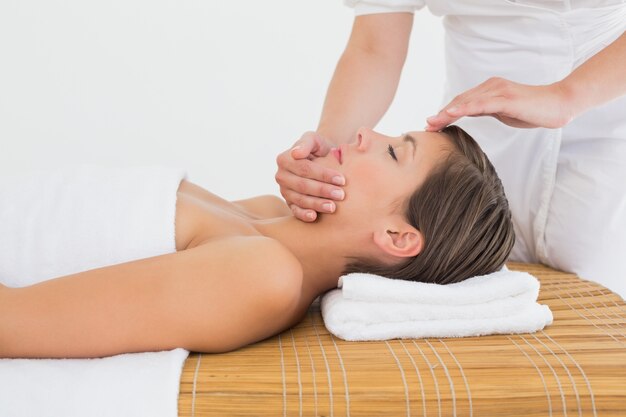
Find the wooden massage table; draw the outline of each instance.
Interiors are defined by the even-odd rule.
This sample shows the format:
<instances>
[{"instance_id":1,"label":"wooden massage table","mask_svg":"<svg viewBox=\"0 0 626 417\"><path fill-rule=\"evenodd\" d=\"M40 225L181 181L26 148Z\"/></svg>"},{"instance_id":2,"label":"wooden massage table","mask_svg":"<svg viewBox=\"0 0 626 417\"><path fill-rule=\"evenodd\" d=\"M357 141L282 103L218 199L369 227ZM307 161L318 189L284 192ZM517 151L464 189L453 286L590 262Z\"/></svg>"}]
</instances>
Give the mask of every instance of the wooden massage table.
<instances>
[{"instance_id":1,"label":"wooden massage table","mask_svg":"<svg viewBox=\"0 0 626 417\"><path fill-rule=\"evenodd\" d=\"M191 354L185 364L180 385L179 416L486 416L626 416L626 305L620 297L600 285L538 265L509 263L509 269L528 271L541 281L539 301L550 306L554 316L554 323L542 331L530 334L488 336L452 339L403 339L375 342L346 342L330 334L323 325L318 298L311 306L305 319L296 326L264 341L224 354Z\"/></svg>"}]
</instances>

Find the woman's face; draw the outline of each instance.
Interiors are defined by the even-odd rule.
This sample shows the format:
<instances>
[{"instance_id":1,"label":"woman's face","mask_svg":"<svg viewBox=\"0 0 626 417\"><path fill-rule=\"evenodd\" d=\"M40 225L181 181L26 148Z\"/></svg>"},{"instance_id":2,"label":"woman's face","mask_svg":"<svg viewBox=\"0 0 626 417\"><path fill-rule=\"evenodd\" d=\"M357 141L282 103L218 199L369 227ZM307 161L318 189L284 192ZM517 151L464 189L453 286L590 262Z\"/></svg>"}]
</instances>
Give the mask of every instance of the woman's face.
<instances>
[{"instance_id":1,"label":"woman's face","mask_svg":"<svg viewBox=\"0 0 626 417\"><path fill-rule=\"evenodd\" d=\"M367 221L382 215L403 212L406 199L423 183L429 173L447 153L451 145L445 134L434 132L412 132L396 137L387 136L366 128L362 128L357 131L356 140L334 149L325 157L315 159L319 163L333 168L343 173L346 179L345 192L345 200L337 202L336 214L340 217L358 218Z\"/></svg>"}]
</instances>

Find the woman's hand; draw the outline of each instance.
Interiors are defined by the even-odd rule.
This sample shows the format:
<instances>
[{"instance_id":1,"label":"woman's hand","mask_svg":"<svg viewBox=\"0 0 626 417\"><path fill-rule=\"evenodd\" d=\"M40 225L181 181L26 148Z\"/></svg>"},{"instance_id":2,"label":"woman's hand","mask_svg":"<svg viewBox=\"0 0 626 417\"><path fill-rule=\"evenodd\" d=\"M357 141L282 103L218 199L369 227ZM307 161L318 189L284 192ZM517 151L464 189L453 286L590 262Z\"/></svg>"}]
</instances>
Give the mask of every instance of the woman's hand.
<instances>
[{"instance_id":1,"label":"woman's hand","mask_svg":"<svg viewBox=\"0 0 626 417\"><path fill-rule=\"evenodd\" d=\"M491 116L512 127L525 128L543 127L548 128L559 128L564 126L574 118L573 101L567 89L559 82L547 85L534 86L517 83L503 78L494 77L471 89L457 96L436 115L427 118L427 131L437 131L465 116Z\"/></svg>"},{"instance_id":2,"label":"woman's hand","mask_svg":"<svg viewBox=\"0 0 626 417\"><path fill-rule=\"evenodd\" d=\"M337 187L345 184L345 179L341 173L332 169L324 167L313 162L314 158L327 155L333 144L315 132L305 132L292 148L279 154L276 160L278 168L275 178L280 187L280 191L296 218L306 222L313 222L317 217L317 212L331 213L335 211L335 203L331 200L342 200L344 196L343 188Z\"/></svg>"}]
</instances>

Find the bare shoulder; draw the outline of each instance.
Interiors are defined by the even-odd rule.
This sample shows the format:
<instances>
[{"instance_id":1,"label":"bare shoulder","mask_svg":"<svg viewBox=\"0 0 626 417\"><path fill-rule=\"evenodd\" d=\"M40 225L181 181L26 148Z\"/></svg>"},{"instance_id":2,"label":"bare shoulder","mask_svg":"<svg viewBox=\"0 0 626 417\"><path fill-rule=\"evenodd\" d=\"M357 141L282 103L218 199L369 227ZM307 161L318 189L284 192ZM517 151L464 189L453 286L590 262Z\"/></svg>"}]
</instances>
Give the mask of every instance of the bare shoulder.
<instances>
[{"instance_id":1,"label":"bare shoulder","mask_svg":"<svg viewBox=\"0 0 626 417\"><path fill-rule=\"evenodd\" d=\"M235 349L274 335L290 327L299 311L302 289L302 268L296 257L278 241L262 236L225 238L215 242L208 242L194 249L205 251L209 259L218 260L215 267L220 271L210 274L224 277L220 282L213 282L214 286L209 290L215 295L212 306L203 314L196 315L204 318L195 331L190 333L185 345L188 349L209 352L221 352ZM210 311L219 312L220 319L216 322L206 319L214 316ZM220 334L219 343L211 337L201 336Z\"/></svg>"},{"instance_id":2,"label":"bare shoulder","mask_svg":"<svg viewBox=\"0 0 626 417\"><path fill-rule=\"evenodd\" d=\"M204 252L206 257L205 259L218 269L216 276L228 277L225 284L229 284L257 292L259 294L263 294L265 300L270 301L272 305L288 307L298 302L302 287L303 275L302 267L296 256L277 240L262 236L237 236L207 242L195 248Z\"/></svg>"},{"instance_id":3,"label":"bare shoulder","mask_svg":"<svg viewBox=\"0 0 626 417\"><path fill-rule=\"evenodd\" d=\"M198 246L204 251L210 253L217 250L222 255L228 253L230 257L240 260L245 260L253 264L257 268L261 262L265 264L264 269L275 267L288 272L301 274L301 266L295 255L277 240L263 236L235 236L220 239L210 240ZM270 258L273 262L267 262Z\"/></svg>"}]
</instances>

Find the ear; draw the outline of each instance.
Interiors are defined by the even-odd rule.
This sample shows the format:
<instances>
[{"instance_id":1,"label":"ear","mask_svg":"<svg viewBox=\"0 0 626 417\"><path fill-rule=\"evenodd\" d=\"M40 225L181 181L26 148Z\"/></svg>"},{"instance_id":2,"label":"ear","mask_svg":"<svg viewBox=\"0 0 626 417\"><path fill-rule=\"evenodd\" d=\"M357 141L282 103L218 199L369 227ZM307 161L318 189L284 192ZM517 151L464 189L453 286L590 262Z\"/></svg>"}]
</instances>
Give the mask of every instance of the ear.
<instances>
[{"instance_id":1,"label":"ear","mask_svg":"<svg viewBox=\"0 0 626 417\"><path fill-rule=\"evenodd\" d=\"M387 228L382 228L374 233L373 239L375 244L385 253L392 256L402 258L413 257L419 254L423 248L423 236L421 232L403 220L387 224Z\"/></svg>"}]
</instances>

